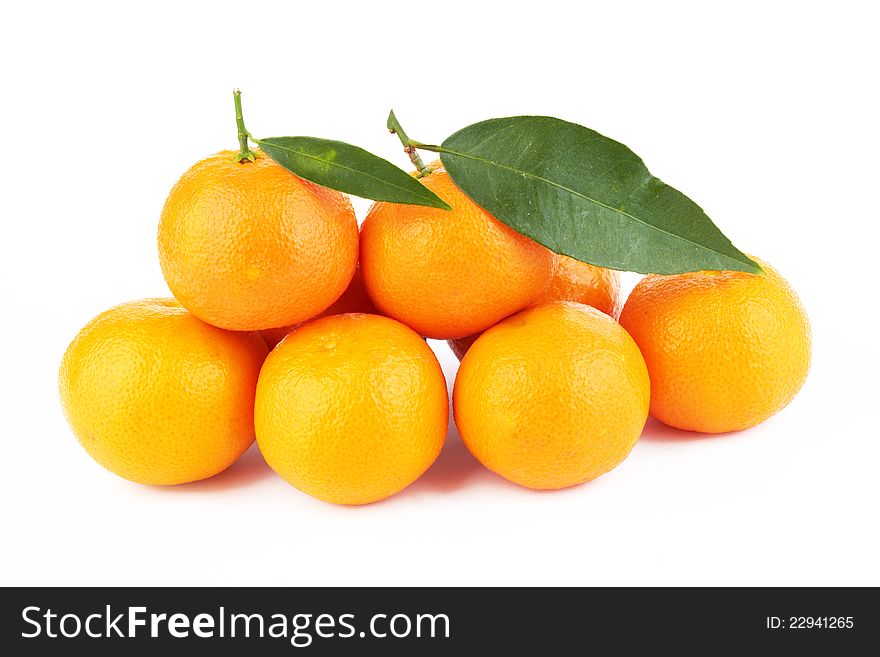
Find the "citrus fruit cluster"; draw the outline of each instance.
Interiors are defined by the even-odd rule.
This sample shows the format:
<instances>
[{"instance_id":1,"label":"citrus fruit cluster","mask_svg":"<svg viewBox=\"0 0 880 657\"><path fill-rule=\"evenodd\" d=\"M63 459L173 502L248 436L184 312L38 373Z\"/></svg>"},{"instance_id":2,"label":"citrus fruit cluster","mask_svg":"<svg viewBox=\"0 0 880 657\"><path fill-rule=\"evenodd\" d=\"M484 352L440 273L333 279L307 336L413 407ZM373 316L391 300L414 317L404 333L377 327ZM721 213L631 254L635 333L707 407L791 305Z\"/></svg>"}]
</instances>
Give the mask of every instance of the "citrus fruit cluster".
<instances>
[{"instance_id":1,"label":"citrus fruit cluster","mask_svg":"<svg viewBox=\"0 0 880 657\"><path fill-rule=\"evenodd\" d=\"M360 228L346 195L301 179L258 150L245 160L226 150L195 164L173 187L162 211L158 234L160 264L174 299L150 299L122 304L99 315L78 334L65 353L60 374L60 397L69 423L84 448L102 466L124 478L144 484L178 484L210 477L226 469L256 440L268 464L293 486L319 499L339 504L365 504L388 497L407 487L431 466L444 445L449 415L447 387L441 367L425 338L446 339L461 361L453 392L454 417L465 445L484 466L515 483L535 489L558 489L591 480L619 465L637 442L649 413L673 427L706 433L740 430L762 422L785 406L803 385L811 359L808 318L789 284L764 262L764 275L712 271L644 277L622 307L618 273L556 254L497 220L460 190L438 161L418 180L453 208L448 210L376 201Z\"/></svg>"}]
</instances>

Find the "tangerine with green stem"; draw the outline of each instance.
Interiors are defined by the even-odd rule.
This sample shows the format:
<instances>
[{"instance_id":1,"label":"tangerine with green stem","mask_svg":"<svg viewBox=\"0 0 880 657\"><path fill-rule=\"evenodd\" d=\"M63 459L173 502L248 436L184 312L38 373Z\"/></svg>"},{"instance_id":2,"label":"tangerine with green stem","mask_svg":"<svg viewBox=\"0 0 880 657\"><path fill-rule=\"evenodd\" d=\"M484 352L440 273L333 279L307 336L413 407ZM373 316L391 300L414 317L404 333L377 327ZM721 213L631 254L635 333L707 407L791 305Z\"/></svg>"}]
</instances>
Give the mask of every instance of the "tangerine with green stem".
<instances>
[{"instance_id":1,"label":"tangerine with green stem","mask_svg":"<svg viewBox=\"0 0 880 657\"><path fill-rule=\"evenodd\" d=\"M261 330L300 323L323 312L345 291L355 271L358 251L358 226L353 209L346 195L297 177L257 149L251 152L241 112L240 94L234 94L240 151L222 151L193 165L173 187L163 208L158 231L158 246L162 272L173 294L189 311L206 322L231 330Z\"/></svg>"},{"instance_id":2,"label":"tangerine with green stem","mask_svg":"<svg viewBox=\"0 0 880 657\"><path fill-rule=\"evenodd\" d=\"M475 203L457 187L439 161L424 166L393 114L389 118L389 126L400 138L417 169L420 182L451 206L451 210L376 202L371 208L361 228L360 262L365 284L372 300L383 313L405 323L426 337L442 339L459 338L481 331L534 302L549 284L553 263L552 252L499 221Z\"/></svg>"}]
</instances>

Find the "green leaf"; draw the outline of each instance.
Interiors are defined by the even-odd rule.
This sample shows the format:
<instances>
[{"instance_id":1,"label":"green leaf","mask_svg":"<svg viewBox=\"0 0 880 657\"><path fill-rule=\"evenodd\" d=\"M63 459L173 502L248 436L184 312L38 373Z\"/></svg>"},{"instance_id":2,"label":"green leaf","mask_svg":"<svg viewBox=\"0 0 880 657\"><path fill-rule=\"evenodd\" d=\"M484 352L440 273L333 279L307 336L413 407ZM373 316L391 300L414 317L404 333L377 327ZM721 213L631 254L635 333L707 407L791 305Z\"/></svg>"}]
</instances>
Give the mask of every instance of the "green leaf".
<instances>
[{"instance_id":1,"label":"green leaf","mask_svg":"<svg viewBox=\"0 0 880 657\"><path fill-rule=\"evenodd\" d=\"M446 139L438 149L443 164L454 182L473 200L505 224L554 251L596 265L628 271L669 274L708 269L761 273L760 267L731 244L700 207L688 197L651 175L640 158L625 146L590 129L552 117L522 116L487 120L462 129Z\"/></svg>"},{"instance_id":2,"label":"green leaf","mask_svg":"<svg viewBox=\"0 0 880 657\"><path fill-rule=\"evenodd\" d=\"M296 175L317 184L343 192L374 200L417 205L449 210L450 206L414 178L389 162L353 145L338 141L309 137L275 137L255 140L263 151L276 162Z\"/></svg>"}]
</instances>

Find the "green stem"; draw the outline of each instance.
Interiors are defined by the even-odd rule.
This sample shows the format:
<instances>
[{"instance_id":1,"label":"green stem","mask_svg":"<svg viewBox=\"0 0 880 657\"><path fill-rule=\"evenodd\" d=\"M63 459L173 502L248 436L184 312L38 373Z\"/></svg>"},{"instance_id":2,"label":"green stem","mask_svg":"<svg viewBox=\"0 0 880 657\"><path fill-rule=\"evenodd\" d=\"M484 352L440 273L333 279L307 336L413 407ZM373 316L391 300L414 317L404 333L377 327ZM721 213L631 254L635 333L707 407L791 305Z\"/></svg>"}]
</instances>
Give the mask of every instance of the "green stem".
<instances>
[{"instance_id":1,"label":"green stem","mask_svg":"<svg viewBox=\"0 0 880 657\"><path fill-rule=\"evenodd\" d=\"M240 148L239 152L235 157L236 161L240 162L253 162L255 159L255 155L250 149L248 143L248 138L254 139L247 130L244 123L243 116L240 90L236 89L233 92L236 115L236 122L238 133L238 140Z\"/></svg>"},{"instance_id":2,"label":"green stem","mask_svg":"<svg viewBox=\"0 0 880 657\"><path fill-rule=\"evenodd\" d=\"M425 164L419 155L416 149L422 147L419 143L414 141L409 138L403 129L392 110L389 115L386 125L390 132L397 135L401 142L405 151L416 168L418 172L418 177L422 178L433 170Z\"/></svg>"},{"instance_id":3,"label":"green stem","mask_svg":"<svg viewBox=\"0 0 880 657\"><path fill-rule=\"evenodd\" d=\"M441 146L421 143L422 142L412 141L410 142L412 147L437 153L441 153L446 152Z\"/></svg>"}]
</instances>

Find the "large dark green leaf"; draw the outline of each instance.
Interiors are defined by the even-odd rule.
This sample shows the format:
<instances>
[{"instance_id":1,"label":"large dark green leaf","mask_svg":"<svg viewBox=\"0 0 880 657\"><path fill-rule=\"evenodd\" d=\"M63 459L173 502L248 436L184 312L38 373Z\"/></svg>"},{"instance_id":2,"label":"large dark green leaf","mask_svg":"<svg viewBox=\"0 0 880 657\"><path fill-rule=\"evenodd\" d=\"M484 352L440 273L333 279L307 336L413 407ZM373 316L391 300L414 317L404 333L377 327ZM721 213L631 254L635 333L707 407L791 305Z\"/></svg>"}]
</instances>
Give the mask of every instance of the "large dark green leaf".
<instances>
[{"instance_id":1,"label":"large dark green leaf","mask_svg":"<svg viewBox=\"0 0 880 657\"><path fill-rule=\"evenodd\" d=\"M650 174L641 159L627 147L588 128L551 117L524 116L487 120L467 127L448 137L438 149L447 173L466 194L501 221L552 250L595 265L645 273L677 273L699 270L732 270L759 273L760 267L732 245L695 202Z\"/></svg>"},{"instance_id":2,"label":"large dark green leaf","mask_svg":"<svg viewBox=\"0 0 880 657\"><path fill-rule=\"evenodd\" d=\"M449 209L446 203L414 178L389 162L353 145L338 141L309 137L276 137L256 140L263 151L279 164L298 176L326 187L368 199Z\"/></svg>"}]
</instances>

